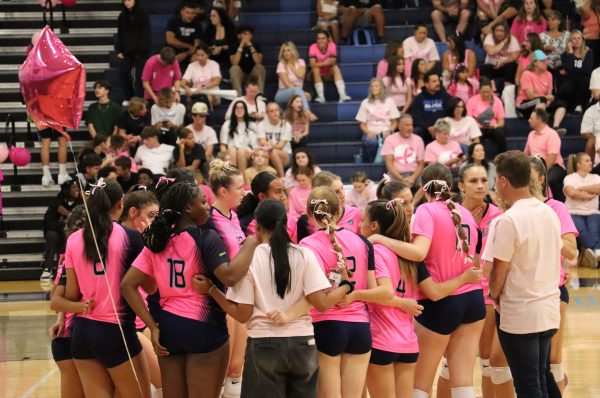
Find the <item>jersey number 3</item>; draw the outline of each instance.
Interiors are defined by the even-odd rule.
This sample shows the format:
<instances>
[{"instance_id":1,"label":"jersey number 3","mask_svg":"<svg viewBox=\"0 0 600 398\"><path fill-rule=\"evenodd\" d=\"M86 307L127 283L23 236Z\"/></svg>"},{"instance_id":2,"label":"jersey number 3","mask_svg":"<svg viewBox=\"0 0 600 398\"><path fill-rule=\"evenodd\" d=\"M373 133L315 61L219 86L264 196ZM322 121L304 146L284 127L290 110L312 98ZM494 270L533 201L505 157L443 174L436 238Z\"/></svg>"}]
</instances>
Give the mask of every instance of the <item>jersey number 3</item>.
<instances>
[{"instance_id":1,"label":"jersey number 3","mask_svg":"<svg viewBox=\"0 0 600 398\"><path fill-rule=\"evenodd\" d=\"M170 266L170 287L181 288L185 288L186 286L184 275L185 263L184 261L180 260L166 259Z\"/></svg>"}]
</instances>

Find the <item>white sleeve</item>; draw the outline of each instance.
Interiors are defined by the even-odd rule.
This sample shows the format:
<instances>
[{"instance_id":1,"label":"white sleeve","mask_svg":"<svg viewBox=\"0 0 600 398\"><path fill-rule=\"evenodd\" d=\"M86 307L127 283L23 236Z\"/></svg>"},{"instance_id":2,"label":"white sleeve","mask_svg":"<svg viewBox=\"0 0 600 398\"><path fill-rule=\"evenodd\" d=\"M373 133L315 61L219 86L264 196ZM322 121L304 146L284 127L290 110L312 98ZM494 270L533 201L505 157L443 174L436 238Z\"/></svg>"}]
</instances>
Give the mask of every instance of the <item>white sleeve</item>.
<instances>
[{"instance_id":1,"label":"white sleeve","mask_svg":"<svg viewBox=\"0 0 600 398\"><path fill-rule=\"evenodd\" d=\"M227 145L229 137L228 131L229 129L229 120L226 120L224 124L222 126L220 132L220 143L226 145Z\"/></svg>"}]
</instances>

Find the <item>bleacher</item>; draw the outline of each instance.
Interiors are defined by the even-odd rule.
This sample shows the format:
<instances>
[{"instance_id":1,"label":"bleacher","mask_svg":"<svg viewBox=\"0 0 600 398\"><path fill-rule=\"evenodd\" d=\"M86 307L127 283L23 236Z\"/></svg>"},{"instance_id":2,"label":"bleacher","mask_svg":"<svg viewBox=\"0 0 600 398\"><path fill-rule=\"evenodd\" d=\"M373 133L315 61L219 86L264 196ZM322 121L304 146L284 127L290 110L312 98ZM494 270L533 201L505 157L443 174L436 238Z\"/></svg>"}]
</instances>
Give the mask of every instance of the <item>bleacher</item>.
<instances>
[{"instance_id":1,"label":"bleacher","mask_svg":"<svg viewBox=\"0 0 600 398\"><path fill-rule=\"evenodd\" d=\"M8 237L0 240L0 280L35 279L39 277L41 256L45 244L42 234L42 219L47 205L58 191L58 187L42 188L40 182L42 177L38 142L34 135L27 133L25 108L21 103L17 73L18 66L25 59L25 49L35 31L43 26L38 0L0 1L0 120L4 121L9 113L17 121L17 140L20 145L31 145L32 161L30 165L19 169L19 181L15 181L12 174L12 164L7 162L0 165L5 177L2 186L4 213L4 230L8 232ZM367 46L342 46L338 48L340 66L346 82L347 92L354 100L341 104L337 103L337 93L333 84L326 84L325 94L329 102L325 104L310 104L313 111L320 120L310 126L309 146L322 168L333 171L347 181L357 168L364 171L373 179L379 179L386 168L380 164L353 164L353 156L361 150L361 132L355 118L361 100L367 96L369 80L374 76L376 63L383 58L384 45ZM58 35L86 67L87 81L86 105L95 100L92 85L95 80L106 78L113 84L111 99L119 103L124 100L118 75L118 60L112 47L121 0L79 0L76 6L67 12L71 26L70 33ZM316 20L314 0L245 0L240 22L256 27L254 41L261 45L267 72L265 96L273 99L277 86L276 66L280 46L283 41L293 41L297 46L301 56L307 61L308 46L314 41L315 33L311 29ZM412 34L414 24L421 21L430 21L431 4L426 0L418 8L386 9L386 38L404 38ZM153 49L156 53L163 46L165 27L179 0L152 1L138 0L151 15ZM580 117L566 116L564 126L569 131L563 139L562 152L564 156L583 149L583 142L579 136ZM529 128L526 120L508 119L505 123L509 149L523 149ZM90 138L83 122L77 132L71 132L75 152ZM220 105L208 121L214 128L220 128L227 105ZM57 173L56 143L52 143L51 168L55 178ZM570 5L567 0L555 1L555 7L565 11ZM22 192L11 192L11 184L17 182L22 185ZM470 43L481 61L484 56L482 49ZM58 34L60 25L60 13L55 13L55 27ZM74 172L73 158L69 153L69 171ZM446 47L438 44L441 55Z\"/></svg>"}]
</instances>

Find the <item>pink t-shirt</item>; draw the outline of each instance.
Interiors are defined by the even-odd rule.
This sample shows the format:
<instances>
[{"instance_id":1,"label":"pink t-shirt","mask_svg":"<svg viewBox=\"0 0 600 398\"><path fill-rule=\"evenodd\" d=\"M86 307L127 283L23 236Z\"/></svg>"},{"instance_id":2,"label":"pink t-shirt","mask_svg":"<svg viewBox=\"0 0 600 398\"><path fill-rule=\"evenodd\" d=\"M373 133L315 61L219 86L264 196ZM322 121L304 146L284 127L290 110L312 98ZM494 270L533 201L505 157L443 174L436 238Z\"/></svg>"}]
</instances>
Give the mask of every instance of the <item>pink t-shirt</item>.
<instances>
[{"instance_id":1,"label":"pink t-shirt","mask_svg":"<svg viewBox=\"0 0 600 398\"><path fill-rule=\"evenodd\" d=\"M445 119L449 124L451 128L449 140L454 141L461 144L469 145L473 140L482 136L482 134L476 121L470 116L465 116L458 121L450 117L446 117Z\"/></svg>"},{"instance_id":2,"label":"pink t-shirt","mask_svg":"<svg viewBox=\"0 0 600 398\"><path fill-rule=\"evenodd\" d=\"M406 99L409 87L415 86L410 77L406 77L405 82L399 77L396 78L392 85L392 80L389 76L385 76L381 79L384 84L388 95L394 102L397 108L402 108L406 103Z\"/></svg>"},{"instance_id":3,"label":"pink t-shirt","mask_svg":"<svg viewBox=\"0 0 600 398\"><path fill-rule=\"evenodd\" d=\"M277 66L276 72L278 75L282 73L286 74L289 82L295 87L299 88L303 88L304 79L296 76L292 70L288 69L284 63L279 62ZM305 61L300 58L296 60L295 65L296 68L302 67L306 67ZM283 89L287 88L287 87L280 78L278 88Z\"/></svg>"},{"instance_id":4,"label":"pink t-shirt","mask_svg":"<svg viewBox=\"0 0 600 398\"><path fill-rule=\"evenodd\" d=\"M412 315L405 313L399 308L376 304L368 304L371 320L372 347L377 349L390 352L401 353L419 353L418 343L414 328ZM389 278L395 290L395 296L405 298L417 298L417 292L411 283L402 278L398 263L398 257L390 250L381 244L374 244L375 278Z\"/></svg>"},{"instance_id":5,"label":"pink t-shirt","mask_svg":"<svg viewBox=\"0 0 600 398\"><path fill-rule=\"evenodd\" d=\"M599 199L597 195L592 200L574 200L567 195L566 198L565 205L571 214L587 216L587 215L600 214L599 205ZM600 176L589 172L584 178L576 172L567 175L564 179L564 187L570 186L573 188L577 188L591 185L600 184Z\"/></svg>"},{"instance_id":6,"label":"pink t-shirt","mask_svg":"<svg viewBox=\"0 0 600 398\"><path fill-rule=\"evenodd\" d=\"M468 78L468 83L456 82L452 82L448 89L448 92L451 96L460 98L466 104L470 98L479 92L479 81L475 78Z\"/></svg>"},{"instance_id":7,"label":"pink t-shirt","mask_svg":"<svg viewBox=\"0 0 600 398\"><path fill-rule=\"evenodd\" d=\"M510 32L512 35L516 37L519 43L523 43L526 39L528 33L535 33L540 34L546 31L547 23L544 17L541 17L540 23L533 21L529 21L527 20L521 21L519 17L517 17L513 20Z\"/></svg>"},{"instance_id":8,"label":"pink t-shirt","mask_svg":"<svg viewBox=\"0 0 600 398\"><path fill-rule=\"evenodd\" d=\"M501 214L503 213L499 208L492 204L488 204L486 209L479 223L479 229L481 232L481 237L482 241L481 246L481 252L483 252L488 236L489 236L490 226L493 220ZM489 280L486 276L482 276L481 280L481 284L483 288L484 297L485 305L491 305L495 303L488 297L489 291Z\"/></svg>"},{"instance_id":9,"label":"pink t-shirt","mask_svg":"<svg viewBox=\"0 0 600 398\"><path fill-rule=\"evenodd\" d=\"M215 207L211 207L210 212L210 219L207 226L217 232L225 245L227 251L227 255L231 258L235 257L246 237L241 228L239 220L236 213L232 210L230 212L230 216L228 217L224 215Z\"/></svg>"},{"instance_id":10,"label":"pink t-shirt","mask_svg":"<svg viewBox=\"0 0 600 398\"><path fill-rule=\"evenodd\" d=\"M62 253L59 258L57 271L54 282L55 286L66 286L66 272L64 264L65 257ZM72 323L74 315L73 313L65 313L63 331L59 337L63 338L67 338L71 337L72 329Z\"/></svg>"},{"instance_id":11,"label":"pink t-shirt","mask_svg":"<svg viewBox=\"0 0 600 398\"><path fill-rule=\"evenodd\" d=\"M130 156L130 152L128 151L122 151L124 152L116 153L114 154L114 158L117 159L120 157L128 157L131 161L131 166L130 171L133 173L137 173L138 168L136 163L133 157ZM114 167L114 162L113 165Z\"/></svg>"},{"instance_id":12,"label":"pink t-shirt","mask_svg":"<svg viewBox=\"0 0 600 398\"><path fill-rule=\"evenodd\" d=\"M545 158L547 158L549 154L556 154L556 163L560 166L564 168L564 162L561 153L561 142L560 137L556 131L546 125L540 132L534 130L529 133L524 150L525 154L530 155L536 155L538 154Z\"/></svg>"},{"instance_id":13,"label":"pink t-shirt","mask_svg":"<svg viewBox=\"0 0 600 398\"><path fill-rule=\"evenodd\" d=\"M188 229L172 237L163 251L157 254L145 247L133 263L134 267L155 279L160 297L161 308L165 311L183 317L220 326L225 327L225 314L210 296L198 294L192 287L193 276L200 274L207 276L223 291L223 284L214 276L214 272L220 265L229 261L224 245L218 235L212 230L197 227Z\"/></svg>"},{"instance_id":14,"label":"pink t-shirt","mask_svg":"<svg viewBox=\"0 0 600 398\"><path fill-rule=\"evenodd\" d=\"M422 43L418 43L413 35L403 41L403 45L405 64L405 74L410 77L411 73L412 61L421 58L428 62L431 61L439 61L440 57L434 41L427 37Z\"/></svg>"},{"instance_id":15,"label":"pink t-shirt","mask_svg":"<svg viewBox=\"0 0 600 398\"><path fill-rule=\"evenodd\" d=\"M447 144L443 145L438 142L434 140L426 146L425 150L424 159L426 163L432 163L439 162L444 164L451 160L461 156L462 152L460 145L455 141L449 140ZM453 164L451 168L457 167L457 164Z\"/></svg>"},{"instance_id":16,"label":"pink t-shirt","mask_svg":"<svg viewBox=\"0 0 600 398\"><path fill-rule=\"evenodd\" d=\"M390 131L392 120L401 117L395 103L391 98L387 97L384 101L366 99L362 101L355 119L360 122L365 123L370 131L378 133Z\"/></svg>"},{"instance_id":17,"label":"pink t-shirt","mask_svg":"<svg viewBox=\"0 0 600 398\"><path fill-rule=\"evenodd\" d=\"M389 64L387 60L388 59L383 59L378 62L376 70L376 78L377 78L381 79L385 77L388 71Z\"/></svg>"},{"instance_id":18,"label":"pink t-shirt","mask_svg":"<svg viewBox=\"0 0 600 398\"><path fill-rule=\"evenodd\" d=\"M359 209L355 207L353 207L346 205L344 208L343 213L341 217L337 223L338 228L343 228L358 234L360 230L359 226L361 218L361 213Z\"/></svg>"},{"instance_id":19,"label":"pink t-shirt","mask_svg":"<svg viewBox=\"0 0 600 398\"><path fill-rule=\"evenodd\" d=\"M520 83L520 90L516 100L517 104L520 104L528 99L526 92L526 90L531 89L533 90L535 97L543 97L552 93L553 83L552 75L548 70L540 74L527 70L522 73Z\"/></svg>"},{"instance_id":20,"label":"pink t-shirt","mask_svg":"<svg viewBox=\"0 0 600 398\"><path fill-rule=\"evenodd\" d=\"M461 274L473 264L457 248L457 240L455 226L449 209L443 201L435 201L420 205L416 210L412 232L413 236L420 235L429 239L431 243L428 253L424 260L426 267L434 281L438 283L455 278ZM461 217L461 223L466 233L470 246L468 256L474 256L478 240L478 227L470 212L457 203L456 208ZM451 294L453 295L464 293L482 288L481 283L463 285ZM421 291L420 298L425 298Z\"/></svg>"},{"instance_id":21,"label":"pink t-shirt","mask_svg":"<svg viewBox=\"0 0 600 398\"><path fill-rule=\"evenodd\" d=\"M288 214L293 215L291 216L301 215L306 213L307 201L309 194L310 196L311 189L310 187L304 188L299 187L301 186L296 186L290 191L288 199Z\"/></svg>"},{"instance_id":22,"label":"pink t-shirt","mask_svg":"<svg viewBox=\"0 0 600 398\"><path fill-rule=\"evenodd\" d=\"M330 58L337 58L337 49L335 43L329 41L325 52L322 52L316 42L312 44L309 49L309 58L315 58L318 63L322 62ZM320 68L321 75L327 75L332 67L326 66Z\"/></svg>"},{"instance_id":23,"label":"pink t-shirt","mask_svg":"<svg viewBox=\"0 0 600 398\"><path fill-rule=\"evenodd\" d=\"M142 80L150 83L151 87L155 94L161 89L167 87L173 87L176 80L180 80L182 77L178 60L176 60L170 65L162 65L159 60L159 55L154 55L147 60L142 73ZM144 92L144 98L147 99L151 98L147 92Z\"/></svg>"},{"instance_id":24,"label":"pink t-shirt","mask_svg":"<svg viewBox=\"0 0 600 398\"><path fill-rule=\"evenodd\" d=\"M193 88L199 89L206 85L213 79L216 77L221 77L221 74L219 65L216 61L209 59L205 66L201 66L199 62L197 61L190 64L185 71L183 78L185 80L192 83ZM218 86L213 88L214 89L220 88Z\"/></svg>"},{"instance_id":25,"label":"pink t-shirt","mask_svg":"<svg viewBox=\"0 0 600 398\"><path fill-rule=\"evenodd\" d=\"M485 64L497 65L500 62L506 61L512 53L520 52L521 48L518 40L511 34L509 44L507 48L492 56L493 55L486 54ZM496 44L491 33L486 36L483 43L484 47L487 45L491 45L493 46Z\"/></svg>"},{"instance_id":26,"label":"pink t-shirt","mask_svg":"<svg viewBox=\"0 0 600 398\"><path fill-rule=\"evenodd\" d=\"M560 229L561 237L572 232L576 238L579 234L569 211L563 202L558 201L554 199L548 199L544 202L555 212L558 217L560 224ZM566 278L566 274L562 265L562 260L563 258L561 254L560 281L559 286L563 286Z\"/></svg>"},{"instance_id":27,"label":"pink t-shirt","mask_svg":"<svg viewBox=\"0 0 600 398\"><path fill-rule=\"evenodd\" d=\"M403 137L399 132L388 136L385 140L381 152L382 156L392 155L394 158L394 167L397 172L402 173L413 173L417 168L419 162L424 160L425 148L423 140L419 135L412 134L407 138Z\"/></svg>"},{"instance_id":28,"label":"pink t-shirt","mask_svg":"<svg viewBox=\"0 0 600 398\"><path fill-rule=\"evenodd\" d=\"M472 117L476 118L483 112L491 107L493 111L494 115L490 121L490 125L493 126L497 125L499 119L504 119L505 115L504 107L502 101L495 95L493 95L493 105L489 103L482 100L481 96L478 94L468 100L467 105L467 114Z\"/></svg>"},{"instance_id":29,"label":"pink t-shirt","mask_svg":"<svg viewBox=\"0 0 600 398\"><path fill-rule=\"evenodd\" d=\"M117 306L118 314L120 321L133 327L135 316L121 295L119 287L122 279L131 264L143 247L143 240L140 233L113 222L112 229L108 242L107 256L104 260L106 275L100 261L94 264L86 259L84 255L84 248L83 229L78 230L68 238L65 254L65 268L74 270L78 282L81 295L80 301L91 299L95 300L92 312L88 314L77 314L76 316L109 323L118 323L109 293L106 278L110 284L112 297Z\"/></svg>"},{"instance_id":30,"label":"pink t-shirt","mask_svg":"<svg viewBox=\"0 0 600 398\"><path fill-rule=\"evenodd\" d=\"M346 266L354 273L350 280L355 283L355 290L367 290L367 276L368 270L374 270L374 257L372 245L364 238L341 227L335 233L338 242L342 249L342 253L346 260ZM337 258L329 239L328 233L323 230L319 230L300 241L300 246L311 249L316 256L320 267L328 278L331 271L337 268ZM321 321L332 320L351 322L369 322L369 314L364 302L354 302L343 308L336 306L323 313L311 308L311 315L313 323Z\"/></svg>"}]
</instances>

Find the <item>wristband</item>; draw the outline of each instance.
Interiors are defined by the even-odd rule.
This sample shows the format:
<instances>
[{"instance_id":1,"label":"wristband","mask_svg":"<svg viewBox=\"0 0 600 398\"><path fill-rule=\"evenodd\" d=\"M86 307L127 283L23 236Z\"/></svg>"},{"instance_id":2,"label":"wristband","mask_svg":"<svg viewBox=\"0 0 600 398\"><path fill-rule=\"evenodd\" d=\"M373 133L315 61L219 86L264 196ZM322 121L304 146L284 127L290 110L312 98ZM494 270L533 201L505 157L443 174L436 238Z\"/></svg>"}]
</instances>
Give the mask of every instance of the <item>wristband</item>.
<instances>
[{"instance_id":1,"label":"wristband","mask_svg":"<svg viewBox=\"0 0 600 398\"><path fill-rule=\"evenodd\" d=\"M349 287L349 291L345 294L349 294L353 292L354 290L354 282L352 282L347 280L343 280L339 283L339 287L344 286L346 286L345 285Z\"/></svg>"}]
</instances>

